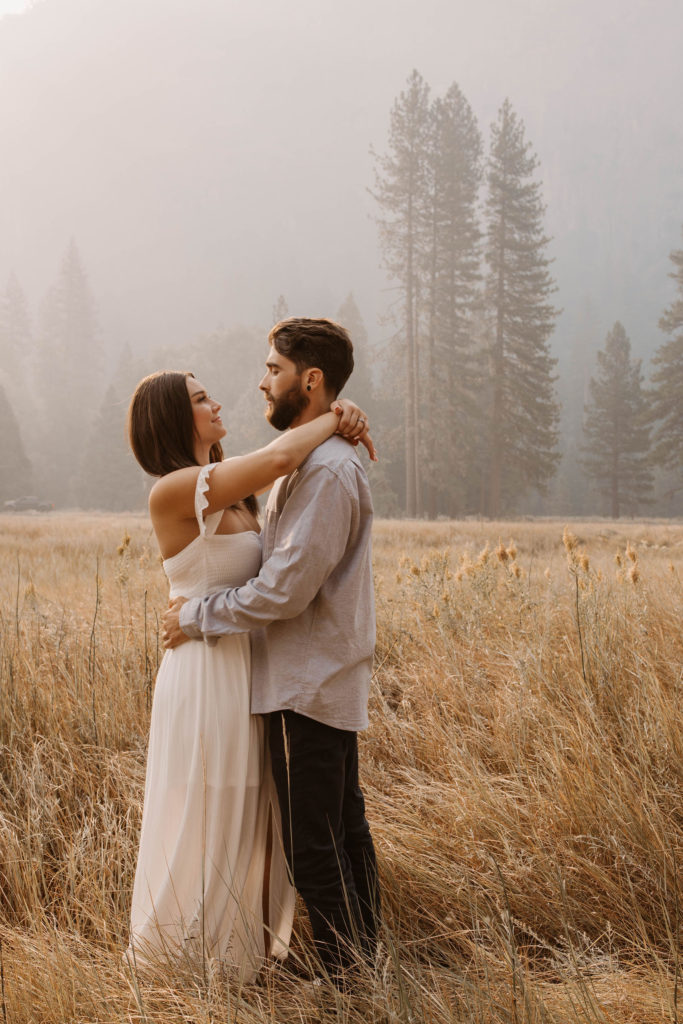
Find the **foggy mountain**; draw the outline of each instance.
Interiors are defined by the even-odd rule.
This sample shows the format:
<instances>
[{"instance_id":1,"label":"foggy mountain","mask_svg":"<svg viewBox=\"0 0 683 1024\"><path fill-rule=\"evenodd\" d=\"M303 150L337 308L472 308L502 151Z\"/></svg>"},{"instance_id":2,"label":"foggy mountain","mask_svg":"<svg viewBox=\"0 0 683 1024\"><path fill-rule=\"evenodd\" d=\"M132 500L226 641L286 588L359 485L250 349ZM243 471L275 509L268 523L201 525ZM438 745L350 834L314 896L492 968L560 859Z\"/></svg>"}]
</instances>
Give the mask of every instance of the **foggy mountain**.
<instances>
[{"instance_id":1,"label":"foggy mountain","mask_svg":"<svg viewBox=\"0 0 683 1024\"><path fill-rule=\"evenodd\" d=\"M22 14L0 19L0 283L13 271L36 309L72 237L76 239L96 299L103 338L117 350L126 342L135 349L188 340L223 323L268 326L276 297L283 293L292 312L329 315L352 290L373 338L387 338L392 328L377 323L391 302L391 291L379 267L370 148L385 148L389 109L414 66L438 94L456 80L478 114L484 137L500 103L508 95L525 121L529 140L539 157L561 317L553 344L560 353L578 331L586 301L592 305L596 349L616 317L626 325L637 354L648 355L662 339L655 324L670 296L668 252L679 245L683 211L683 127L677 114L683 74L678 51L683 15L673 0L644 5L636 0L487 0L476 6L461 0L414 2L315 0L248 4L217 0L42 0Z\"/></svg>"}]
</instances>

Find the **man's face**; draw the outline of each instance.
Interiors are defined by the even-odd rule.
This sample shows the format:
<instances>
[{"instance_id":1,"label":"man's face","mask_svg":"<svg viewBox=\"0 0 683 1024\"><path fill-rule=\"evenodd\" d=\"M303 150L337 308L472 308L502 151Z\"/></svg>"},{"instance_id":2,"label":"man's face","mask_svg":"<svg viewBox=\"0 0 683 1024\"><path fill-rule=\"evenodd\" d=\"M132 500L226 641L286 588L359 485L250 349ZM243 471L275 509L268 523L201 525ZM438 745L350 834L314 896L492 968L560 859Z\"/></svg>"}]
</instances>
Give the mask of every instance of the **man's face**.
<instances>
[{"instance_id":1,"label":"man's face","mask_svg":"<svg viewBox=\"0 0 683 1024\"><path fill-rule=\"evenodd\" d=\"M308 406L309 400L303 385L301 375L297 371L295 363L279 353L271 344L266 362L266 371L258 387L263 391L267 402L265 416L276 430L284 430L291 426Z\"/></svg>"}]
</instances>

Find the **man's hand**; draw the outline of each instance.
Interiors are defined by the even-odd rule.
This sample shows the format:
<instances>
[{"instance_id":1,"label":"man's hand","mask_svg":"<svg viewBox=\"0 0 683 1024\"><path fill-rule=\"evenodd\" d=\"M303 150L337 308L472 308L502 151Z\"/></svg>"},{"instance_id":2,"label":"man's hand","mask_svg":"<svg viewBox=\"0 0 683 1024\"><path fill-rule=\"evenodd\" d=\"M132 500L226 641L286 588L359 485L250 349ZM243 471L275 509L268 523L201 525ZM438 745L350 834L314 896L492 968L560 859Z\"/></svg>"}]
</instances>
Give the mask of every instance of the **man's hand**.
<instances>
[{"instance_id":1,"label":"man's hand","mask_svg":"<svg viewBox=\"0 0 683 1024\"><path fill-rule=\"evenodd\" d=\"M169 607L162 617L163 625L162 637L164 648L168 650L174 649L190 639L182 630L179 623L179 616L181 607L186 603L187 598L181 596L175 598L169 602Z\"/></svg>"}]
</instances>

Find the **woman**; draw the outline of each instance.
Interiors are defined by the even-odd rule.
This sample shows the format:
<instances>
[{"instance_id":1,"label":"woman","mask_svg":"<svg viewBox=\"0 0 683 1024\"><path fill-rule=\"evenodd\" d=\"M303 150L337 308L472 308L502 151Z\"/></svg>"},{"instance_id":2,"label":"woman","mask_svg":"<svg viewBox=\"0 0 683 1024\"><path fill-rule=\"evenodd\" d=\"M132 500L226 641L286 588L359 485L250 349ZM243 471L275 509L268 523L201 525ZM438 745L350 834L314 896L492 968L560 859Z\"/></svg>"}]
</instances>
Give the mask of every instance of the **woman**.
<instances>
[{"instance_id":1,"label":"woman","mask_svg":"<svg viewBox=\"0 0 683 1024\"><path fill-rule=\"evenodd\" d=\"M279 814L273 814L274 791L264 751L262 719L250 715L250 651L247 633L210 642L191 642L165 654L157 677L151 721L141 838L132 900L130 946L136 960L150 961L160 955L214 957L237 967L244 980L252 978L266 955L285 956L291 931L294 897L278 837ZM149 495L150 514L170 584L170 595L196 596L242 584L259 573L260 541L254 494L293 471L315 447L337 432L374 452L364 416L356 406L343 400L332 403L336 410L285 433L270 444L250 454L222 461L220 441L226 432L219 415L221 407L191 374L165 370L141 380L130 404L128 426L131 447L142 468L158 478Z\"/></svg>"}]
</instances>

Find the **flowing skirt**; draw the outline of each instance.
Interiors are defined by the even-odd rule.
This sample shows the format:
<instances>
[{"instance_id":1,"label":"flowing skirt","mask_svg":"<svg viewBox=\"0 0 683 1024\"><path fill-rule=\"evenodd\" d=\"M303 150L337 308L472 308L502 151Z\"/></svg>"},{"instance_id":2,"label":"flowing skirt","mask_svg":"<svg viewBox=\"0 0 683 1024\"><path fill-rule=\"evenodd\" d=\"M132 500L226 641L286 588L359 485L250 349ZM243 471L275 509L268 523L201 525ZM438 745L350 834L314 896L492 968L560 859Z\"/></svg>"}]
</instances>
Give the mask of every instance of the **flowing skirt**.
<instances>
[{"instance_id":1,"label":"flowing skirt","mask_svg":"<svg viewBox=\"0 0 683 1024\"><path fill-rule=\"evenodd\" d=\"M189 955L218 959L239 969L242 978L250 981L267 956L285 957L291 932L294 898L280 839L280 820L265 743L262 718L250 714L250 652L247 634L222 637L212 646L195 640L165 654L157 678L152 711L140 846L132 899L130 942L136 961Z\"/></svg>"}]
</instances>

